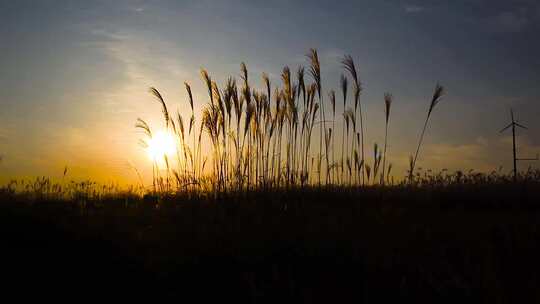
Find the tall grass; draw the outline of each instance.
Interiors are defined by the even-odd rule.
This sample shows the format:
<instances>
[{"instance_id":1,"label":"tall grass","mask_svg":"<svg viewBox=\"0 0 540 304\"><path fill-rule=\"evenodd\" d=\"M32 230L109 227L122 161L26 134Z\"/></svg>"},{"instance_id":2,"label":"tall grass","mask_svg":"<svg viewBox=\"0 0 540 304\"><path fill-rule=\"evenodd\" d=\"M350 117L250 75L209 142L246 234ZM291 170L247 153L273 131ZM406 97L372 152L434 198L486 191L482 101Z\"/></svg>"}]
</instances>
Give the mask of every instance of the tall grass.
<instances>
[{"instance_id":1,"label":"tall grass","mask_svg":"<svg viewBox=\"0 0 540 304\"><path fill-rule=\"evenodd\" d=\"M412 183L414 176L414 172L421 145L423 141L424 135L426 131L430 116L431 116L432 112L435 107L439 102L444 94L444 87L439 84L437 84L434 91L428 110L419 140L414 158L411 157L410 164L409 175L409 179Z\"/></svg>"},{"instance_id":2,"label":"tall grass","mask_svg":"<svg viewBox=\"0 0 540 304\"><path fill-rule=\"evenodd\" d=\"M384 143L383 160L383 164L381 178L381 183L384 184L386 175L385 174L386 165L387 145L388 129L390 113L391 105L393 100L393 96L389 93L386 93L384 97L385 107L385 132Z\"/></svg>"},{"instance_id":3,"label":"tall grass","mask_svg":"<svg viewBox=\"0 0 540 304\"><path fill-rule=\"evenodd\" d=\"M385 94L385 128L384 147L382 151L375 143L373 163L369 164L365 157L365 127L360 96L362 90L356 66L351 56L346 55L340 63L351 78L353 104L348 105L349 79L342 73L340 78L343 112L337 115L335 90L329 89L327 93L329 104L325 105L320 60L316 50L312 48L306 56L308 60L310 81L305 78L305 67L299 66L294 75L286 65L282 70L279 83L272 83L267 73L262 73L260 83L253 84L247 66L242 62L240 66L240 78L229 77L221 88L205 69L201 69L201 78L207 90L201 113L198 117L194 109L195 100L190 85L186 82L187 99L191 111L188 125L179 111L172 117L165 99L155 87L149 90L159 103L163 114L164 129L174 135L177 140L176 161L163 156L163 160L153 160L152 188L154 192L175 190L187 192L205 190L220 192L290 187L319 186L358 186L378 183L383 184L390 180L391 165L387 166L387 151L388 129L392 96ZM154 134L148 123L139 117L135 126L143 132L142 146L147 147ZM442 94L442 87L438 86L432 101L417 150L417 154L431 113ZM341 152L335 143L336 133L341 135ZM341 131L337 130L336 118L342 117ZM205 142L210 143L210 149L201 149ZM417 155L411 162L412 173ZM342 156L336 160L335 152L340 152Z\"/></svg>"},{"instance_id":4,"label":"tall grass","mask_svg":"<svg viewBox=\"0 0 540 304\"><path fill-rule=\"evenodd\" d=\"M353 80L353 85L354 107L354 118L353 122L355 126L356 124L357 113L359 109L360 127L360 138L359 142L361 151L361 161L363 162L365 161L364 148L364 128L362 112L362 107L360 101L360 96L362 89L361 85L357 71L354 61L350 55L347 55L343 57L342 63L345 69L350 73ZM361 170L362 174L362 184L364 184L364 170Z\"/></svg>"}]
</instances>

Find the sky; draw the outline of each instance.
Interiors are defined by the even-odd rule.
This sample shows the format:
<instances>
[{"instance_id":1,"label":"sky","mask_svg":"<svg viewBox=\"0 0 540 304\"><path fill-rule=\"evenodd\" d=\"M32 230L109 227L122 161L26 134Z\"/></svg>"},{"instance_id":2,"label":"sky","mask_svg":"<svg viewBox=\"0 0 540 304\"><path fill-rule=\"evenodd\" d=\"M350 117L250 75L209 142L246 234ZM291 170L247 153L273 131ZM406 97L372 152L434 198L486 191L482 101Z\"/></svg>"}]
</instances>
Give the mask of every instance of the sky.
<instances>
[{"instance_id":1,"label":"sky","mask_svg":"<svg viewBox=\"0 0 540 304\"><path fill-rule=\"evenodd\" d=\"M540 152L540 31L540 2L534 0L390 1L259 1L255 0L213 1L140 1L136 0L102 1L2 1L0 5L0 184L12 179L39 176L61 177L66 165L72 178L124 183L136 181L135 166L147 181L151 174L151 165L145 152L137 143L143 135L133 127L138 116L157 127L161 124L161 111L147 90L152 86L160 90L171 109L190 113L183 82L188 81L193 87L196 113L208 100L200 75L200 68L206 68L219 85L230 75L239 76L241 62L245 62L255 86L261 87L260 75L265 70L273 83L278 83L281 70L286 64L293 69L308 64L305 55L311 47L319 51L325 95L332 88L339 92L340 59L347 53L354 57L364 89L361 97L365 119L367 152L375 142L382 143L384 139L384 92L390 92L394 95L389 131L388 159L394 164L394 175L405 175L409 155L414 152L432 92L437 81L445 86L447 93L434 111L417 166L439 170L446 168L489 172L502 166L505 171L511 170L511 134L498 132L509 123L509 108L513 108L519 122L529 128L518 133L518 152L520 157L533 157ZM529 165L538 168L537 162L519 164L523 170Z\"/></svg>"}]
</instances>

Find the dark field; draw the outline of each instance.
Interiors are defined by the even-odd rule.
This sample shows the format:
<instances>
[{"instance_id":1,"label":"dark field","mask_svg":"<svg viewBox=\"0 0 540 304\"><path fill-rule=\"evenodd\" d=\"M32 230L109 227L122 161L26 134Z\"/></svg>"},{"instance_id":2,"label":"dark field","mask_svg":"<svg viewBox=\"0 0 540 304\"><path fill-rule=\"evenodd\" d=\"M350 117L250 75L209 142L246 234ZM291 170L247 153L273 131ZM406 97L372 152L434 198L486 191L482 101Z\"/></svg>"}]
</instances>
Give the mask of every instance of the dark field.
<instances>
[{"instance_id":1,"label":"dark field","mask_svg":"<svg viewBox=\"0 0 540 304\"><path fill-rule=\"evenodd\" d=\"M310 303L378 302L473 303L540 303L540 211L540 188L538 182L522 181L515 185L510 182L421 186L367 187L363 189L328 188L230 194L211 198L163 197L159 199L123 194L91 200L65 200L40 198L3 189L1 193L0 216L2 287L4 296L12 294L19 298L64 299L76 301L90 298L98 300L165 299L191 302L233 299L237 302L271 303L287 301Z\"/></svg>"}]
</instances>

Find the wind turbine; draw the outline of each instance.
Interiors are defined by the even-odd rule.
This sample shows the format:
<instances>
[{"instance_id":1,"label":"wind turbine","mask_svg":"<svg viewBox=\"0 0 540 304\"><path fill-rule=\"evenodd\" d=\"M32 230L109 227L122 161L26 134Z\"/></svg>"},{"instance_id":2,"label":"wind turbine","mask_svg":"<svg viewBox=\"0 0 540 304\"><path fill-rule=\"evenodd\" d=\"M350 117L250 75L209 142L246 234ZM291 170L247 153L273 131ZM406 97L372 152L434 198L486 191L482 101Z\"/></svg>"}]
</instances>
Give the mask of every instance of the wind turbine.
<instances>
[{"instance_id":1,"label":"wind turbine","mask_svg":"<svg viewBox=\"0 0 540 304\"><path fill-rule=\"evenodd\" d=\"M533 161L538 160L538 153L536 157L537 158L523 158L521 159L517 158L516 149L516 137L515 133L516 127L521 127L519 128L527 129L528 128L518 123L514 120L514 116L513 111L514 110L510 109L511 119L511 123L500 131L500 133L504 132L506 130L511 127L512 129L512 133L513 155L513 175L514 183L517 179L517 161Z\"/></svg>"}]
</instances>

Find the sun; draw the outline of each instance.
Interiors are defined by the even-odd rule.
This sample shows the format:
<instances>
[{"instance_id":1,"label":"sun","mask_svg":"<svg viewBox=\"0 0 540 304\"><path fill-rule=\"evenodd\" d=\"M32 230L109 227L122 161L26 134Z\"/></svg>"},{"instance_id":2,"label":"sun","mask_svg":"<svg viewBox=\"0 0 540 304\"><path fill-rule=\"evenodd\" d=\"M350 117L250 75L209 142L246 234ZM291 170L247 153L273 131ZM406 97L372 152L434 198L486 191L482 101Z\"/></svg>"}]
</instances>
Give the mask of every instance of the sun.
<instances>
[{"instance_id":1,"label":"sun","mask_svg":"<svg viewBox=\"0 0 540 304\"><path fill-rule=\"evenodd\" d=\"M163 131L159 131L147 142L148 146L146 150L151 160L155 161L159 161L163 160L165 156L170 157L174 156L176 152L176 145L175 138L168 132Z\"/></svg>"}]
</instances>

